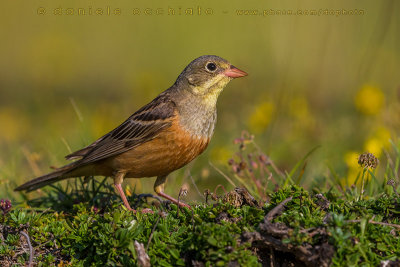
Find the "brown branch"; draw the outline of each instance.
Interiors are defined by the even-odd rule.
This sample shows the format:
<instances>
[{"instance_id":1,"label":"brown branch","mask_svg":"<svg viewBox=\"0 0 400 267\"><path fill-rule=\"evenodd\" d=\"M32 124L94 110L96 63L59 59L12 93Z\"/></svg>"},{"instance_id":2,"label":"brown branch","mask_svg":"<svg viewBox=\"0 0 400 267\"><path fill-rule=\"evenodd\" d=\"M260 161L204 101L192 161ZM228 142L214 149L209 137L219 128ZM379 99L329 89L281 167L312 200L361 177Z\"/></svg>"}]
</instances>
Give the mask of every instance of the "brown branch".
<instances>
[{"instance_id":1,"label":"brown branch","mask_svg":"<svg viewBox=\"0 0 400 267\"><path fill-rule=\"evenodd\" d=\"M270 211L268 213L265 217L264 222L271 222L273 218L284 210L284 205L293 199L290 197L286 199L279 204Z\"/></svg>"},{"instance_id":2,"label":"brown branch","mask_svg":"<svg viewBox=\"0 0 400 267\"><path fill-rule=\"evenodd\" d=\"M279 226L281 227L276 226L279 224L275 224L271 222L274 218L276 216L282 212L283 212L285 204L292 200L291 196L280 203L270 211L268 213L264 218L264 222L260 224L260 230L267 233L280 236L287 235L289 234L289 230L287 226L280 224Z\"/></svg>"},{"instance_id":3,"label":"brown branch","mask_svg":"<svg viewBox=\"0 0 400 267\"><path fill-rule=\"evenodd\" d=\"M313 247L309 244L297 245L282 242L282 238L289 235L294 230L281 223L272 223L272 220L284 210L287 203L292 200L291 196L280 203L265 215L263 222L259 225L260 232L247 232L242 234L242 242L248 242L252 243L252 247L265 251L269 251L270 255L269 260L272 266L274 262L274 251L278 251L292 255L306 266L329 266L332 257L334 253L334 248L326 242ZM323 235L327 235L326 230L319 228L300 229L300 232L308 234L311 237L318 234Z\"/></svg>"}]
</instances>

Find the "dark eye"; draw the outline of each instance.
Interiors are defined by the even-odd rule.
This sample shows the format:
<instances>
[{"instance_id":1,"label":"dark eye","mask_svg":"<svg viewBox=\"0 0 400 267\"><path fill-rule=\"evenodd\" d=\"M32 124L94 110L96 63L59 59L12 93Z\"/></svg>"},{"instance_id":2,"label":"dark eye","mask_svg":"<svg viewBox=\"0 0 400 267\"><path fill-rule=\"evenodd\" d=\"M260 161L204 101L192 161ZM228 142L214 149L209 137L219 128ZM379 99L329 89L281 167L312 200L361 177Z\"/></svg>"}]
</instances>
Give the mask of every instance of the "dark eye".
<instances>
[{"instance_id":1,"label":"dark eye","mask_svg":"<svg viewBox=\"0 0 400 267\"><path fill-rule=\"evenodd\" d=\"M207 63L206 68L208 71L213 72L217 69L217 67L215 63L211 62L209 63Z\"/></svg>"}]
</instances>

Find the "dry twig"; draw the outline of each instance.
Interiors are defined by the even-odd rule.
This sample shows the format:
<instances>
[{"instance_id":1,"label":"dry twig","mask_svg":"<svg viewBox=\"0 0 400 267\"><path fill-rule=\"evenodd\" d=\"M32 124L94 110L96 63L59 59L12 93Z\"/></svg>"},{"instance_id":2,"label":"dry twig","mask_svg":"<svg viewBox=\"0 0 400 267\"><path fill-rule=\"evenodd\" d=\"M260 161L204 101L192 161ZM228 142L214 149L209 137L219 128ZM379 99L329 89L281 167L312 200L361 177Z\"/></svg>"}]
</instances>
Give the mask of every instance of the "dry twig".
<instances>
[{"instance_id":1,"label":"dry twig","mask_svg":"<svg viewBox=\"0 0 400 267\"><path fill-rule=\"evenodd\" d=\"M20 234L26 238L29 249L29 261L28 265L29 267L33 266L33 255L34 251L33 253L33 247L32 247L29 235L24 231L21 231Z\"/></svg>"},{"instance_id":2,"label":"dry twig","mask_svg":"<svg viewBox=\"0 0 400 267\"><path fill-rule=\"evenodd\" d=\"M159 216L153 228L149 237L148 244L147 242L146 250L148 250L150 244L153 236L153 234L155 230L155 229L157 226L161 217L162 216Z\"/></svg>"},{"instance_id":3,"label":"dry twig","mask_svg":"<svg viewBox=\"0 0 400 267\"><path fill-rule=\"evenodd\" d=\"M298 262L293 262L299 264L307 266L317 266L328 267L334 254L334 250L333 246L325 242L320 245L311 246L310 244L296 245L288 243L283 243L282 239L287 236L294 230L280 223L272 223L273 219L284 210L284 205L293 199L290 197L283 201L274 208L264 217L264 221L259 226L261 232L247 232L242 235L242 241L247 242L251 242L253 247L257 248L257 250L270 255L268 264L271 266L275 266L276 262L276 258L274 257L275 251L286 253L293 255ZM303 229L299 232L308 233L311 237L317 234L324 235L328 233L323 229L317 228L311 228L307 229Z\"/></svg>"}]
</instances>

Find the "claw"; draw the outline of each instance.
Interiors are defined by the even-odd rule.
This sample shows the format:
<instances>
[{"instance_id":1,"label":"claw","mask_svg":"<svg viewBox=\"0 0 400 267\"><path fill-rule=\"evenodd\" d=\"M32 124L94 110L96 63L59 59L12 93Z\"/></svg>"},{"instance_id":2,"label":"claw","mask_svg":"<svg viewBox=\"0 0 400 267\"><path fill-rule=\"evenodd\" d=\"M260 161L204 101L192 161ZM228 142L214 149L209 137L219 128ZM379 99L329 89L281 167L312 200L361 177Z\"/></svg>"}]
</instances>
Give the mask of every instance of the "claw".
<instances>
[{"instance_id":1,"label":"claw","mask_svg":"<svg viewBox=\"0 0 400 267\"><path fill-rule=\"evenodd\" d=\"M154 211L153 210L149 208L144 208L146 209L142 209L140 212L144 214L154 214Z\"/></svg>"}]
</instances>

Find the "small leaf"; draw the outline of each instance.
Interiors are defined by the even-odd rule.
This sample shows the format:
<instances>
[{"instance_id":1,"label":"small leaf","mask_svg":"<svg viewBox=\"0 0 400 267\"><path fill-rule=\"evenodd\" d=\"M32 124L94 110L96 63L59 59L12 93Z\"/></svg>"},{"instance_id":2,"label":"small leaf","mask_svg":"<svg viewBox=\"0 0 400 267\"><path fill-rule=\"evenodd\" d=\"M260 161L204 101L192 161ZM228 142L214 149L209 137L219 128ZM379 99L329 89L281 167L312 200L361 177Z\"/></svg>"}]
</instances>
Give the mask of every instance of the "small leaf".
<instances>
[{"instance_id":1,"label":"small leaf","mask_svg":"<svg viewBox=\"0 0 400 267\"><path fill-rule=\"evenodd\" d=\"M217 246L218 241L212 236L209 236L207 240L207 242L213 246Z\"/></svg>"}]
</instances>

